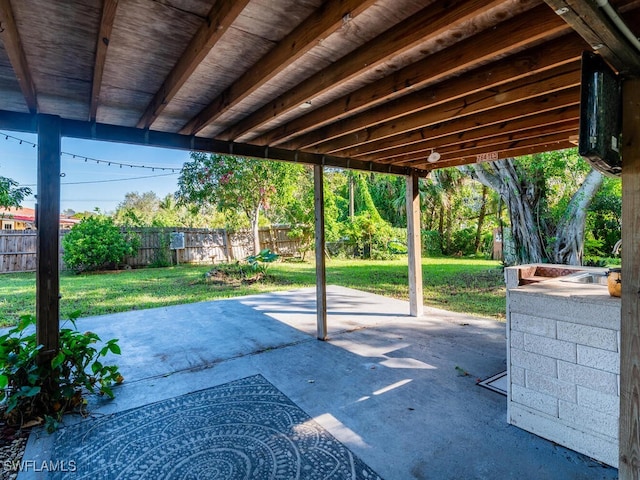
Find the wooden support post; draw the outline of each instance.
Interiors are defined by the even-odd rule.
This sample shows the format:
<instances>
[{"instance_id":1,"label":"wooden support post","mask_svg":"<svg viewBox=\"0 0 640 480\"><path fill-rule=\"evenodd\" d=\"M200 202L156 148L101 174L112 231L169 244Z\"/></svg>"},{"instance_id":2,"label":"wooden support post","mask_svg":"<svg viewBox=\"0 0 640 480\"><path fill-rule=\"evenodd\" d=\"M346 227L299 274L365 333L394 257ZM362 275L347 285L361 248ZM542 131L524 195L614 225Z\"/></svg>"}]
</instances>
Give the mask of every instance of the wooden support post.
<instances>
[{"instance_id":1,"label":"wooden support post","mask_svg":"<svg viewBox=\"0 0 640 480\"><path fill-rule=\"evenodd\" d=\"M316 269L316 288L317 310L317 338L323 340L327 340L327 312L326 289L325 252L324 200L323 179L323 165L314 165L314 196L315 218L315 247Z\"/></svg>"},{"instance_id":2,"label":"wooden support post","mask_svg":"<svg viewBox=\"0 0 640 480\"><path fill-rule=\"evenodd\" d=\"M408 250L408 258L410 315L416 317L423 315L423 297L422 274L421 251L420 207L419 186L419 177L416 175L410 175L406 177L406 198Z\"/></svg>"},{"instance_id":3,"label":"wooden support post","mask_svg":"<svg viewBox=\"0 0 640 480\"><path fill-rule=\"evenodd\" d=\"M620 377L619 459L619 478L623 480L640 478L640 310L639 306L640 288L640 78L625 80L623 87L623 115L622 154L623 158L622 175L622 282L621 315Z\"/></svg>"},{"instance_id":4,"label":"wooden support post","mask_svg":"<svg viewBox=\"0 0 640 480\"><path fill-rule=\"evenodd\" d=\"M59 344L59 243L61 147L60 117L41 114L38 118L37 209L37 256L36 279L36 331L37 343L44 346L39 354L43 362L55 355Z\"/></svg>"}]
</instances>

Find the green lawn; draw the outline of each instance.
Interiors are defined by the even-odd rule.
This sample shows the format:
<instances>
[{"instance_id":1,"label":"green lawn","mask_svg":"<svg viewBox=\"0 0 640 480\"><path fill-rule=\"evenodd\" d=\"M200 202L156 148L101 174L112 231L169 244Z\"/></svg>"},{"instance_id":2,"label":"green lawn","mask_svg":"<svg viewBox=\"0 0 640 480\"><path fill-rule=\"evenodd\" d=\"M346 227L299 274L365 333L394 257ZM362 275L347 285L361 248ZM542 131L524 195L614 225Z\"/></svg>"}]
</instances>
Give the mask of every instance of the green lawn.
<instances>
[{"instance_id":1,"label":"green lawn","mask_svg":"<svg viewBox=\"0 0 640 480\"><path fill-rule=\"evenodd\" d=\"M63 273L61 277L61 317L65 319L72 311L80 310L82 316L87 316L210 300L271 291L311 286L315 284L314 264L309 263L280 262L269 267L269 280L251 285L218 285L205 281L205 274L212 266L182 266L166 268L129 270L105 273L81 274ZM500 262L465 258L424 258L423 262L424 304L450 310L505 319L505 290ZM387 261L344 260L331 259L327 263L327 283L345 286L401 299L408 299L407 270L406 258ZM0 276L0 324L11 324L22 314L35 313L35 273L5 274Z\"/></svg>"}]
</instances>

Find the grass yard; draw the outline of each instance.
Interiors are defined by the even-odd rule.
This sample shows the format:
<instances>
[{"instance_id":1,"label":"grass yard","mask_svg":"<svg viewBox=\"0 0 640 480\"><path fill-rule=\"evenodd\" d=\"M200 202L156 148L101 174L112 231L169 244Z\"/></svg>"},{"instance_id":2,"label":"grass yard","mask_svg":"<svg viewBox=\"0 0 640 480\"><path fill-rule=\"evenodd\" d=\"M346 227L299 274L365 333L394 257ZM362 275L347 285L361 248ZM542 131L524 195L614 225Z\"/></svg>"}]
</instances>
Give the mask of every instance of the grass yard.
<instances>
[{"instance_id":1,"label":"grass yard","mask_svg":"<svg viewBox=\"0 0 640 480\"><path fill-rule=\"evenodd\" d=\"M312 263L280 262L269 266L269 276L263 281L250 284L220 284L207 281L204 275L212 269L211 265L128 270L77 275L65 272L61 276L61 318L66 318L72 311L79 310L82 316L91 316L117 312L218 299L265 292L311 286L315 285L315 269ZM424 258L423 263L424 305L500 319L505 319L505 289L500 262L465 258ZM327 262L327 283L349 287L401 299L408 299L407 270L406 258L387 261L346 260L333 259ZM35 273L5 274L0 276L0 325L13 324L20 315L35 313Z\"/></svg>"}]
</instances>

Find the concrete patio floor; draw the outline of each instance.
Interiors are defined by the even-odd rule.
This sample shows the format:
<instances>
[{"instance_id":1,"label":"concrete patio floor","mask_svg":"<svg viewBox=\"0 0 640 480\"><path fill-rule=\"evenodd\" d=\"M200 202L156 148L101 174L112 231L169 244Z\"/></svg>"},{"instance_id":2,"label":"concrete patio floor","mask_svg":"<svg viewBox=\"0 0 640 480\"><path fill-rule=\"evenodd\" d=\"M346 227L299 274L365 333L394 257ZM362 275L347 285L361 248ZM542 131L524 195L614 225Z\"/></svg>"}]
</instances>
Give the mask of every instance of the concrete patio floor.
<instances>
[{"instance_id":1,"label":"concrete patio floor","mask_svg":"<svg viewBox=\"0 0 640 480\"><path fill-rule=\"evenodd\" d=\"M118 337L123 356L116 358L126 382L117 388L115 401L93 401L90 406L94 415L114 413L260 373L385 479L584 479L617 478L617 470L506 424L506 397L476 385L476 379L483 379L506 369L505 325L495 321L428 308L420 319L407 316L409 303L341 287L328 287L329 341L323 343L315 339L315 289L298 290L79 319L78 328L97 332L103 340ZM50 459L51 435L31 434L24 459L39 461ZM43 478L40 474L22 472L18 479Z\"/></svg>"}]
</instances>

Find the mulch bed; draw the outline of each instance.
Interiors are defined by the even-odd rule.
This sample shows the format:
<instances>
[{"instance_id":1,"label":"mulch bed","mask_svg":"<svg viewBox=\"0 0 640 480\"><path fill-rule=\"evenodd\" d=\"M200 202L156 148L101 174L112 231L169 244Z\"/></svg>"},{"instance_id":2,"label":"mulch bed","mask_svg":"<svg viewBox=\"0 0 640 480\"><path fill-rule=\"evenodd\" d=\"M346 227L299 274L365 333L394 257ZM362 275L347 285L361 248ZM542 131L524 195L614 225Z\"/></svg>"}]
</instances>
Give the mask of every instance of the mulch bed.
<instances>
[{"instance_id":1,"label":"mulch bed","mask_svg":"<svg viewBox=\"0 0 640 480\"><path fill-rule=\"evenodd\" d=\"M21 461L26 447L29 431L24 429L17 429L6 424L6 423L0 416L0 480L12 480L17 478L17 471L12 470L11 465Z\"/></svg>"}]
</instances>

